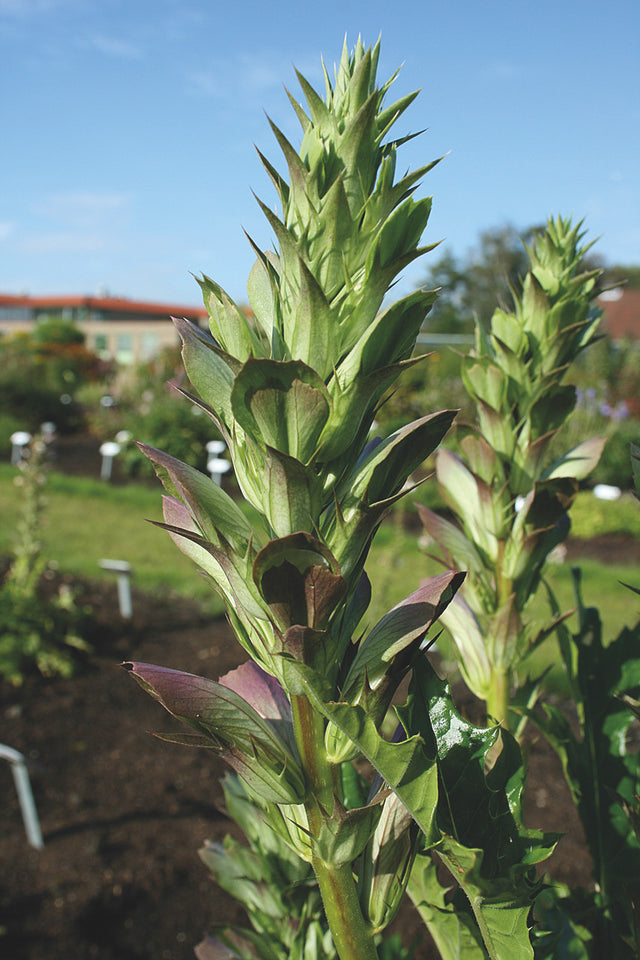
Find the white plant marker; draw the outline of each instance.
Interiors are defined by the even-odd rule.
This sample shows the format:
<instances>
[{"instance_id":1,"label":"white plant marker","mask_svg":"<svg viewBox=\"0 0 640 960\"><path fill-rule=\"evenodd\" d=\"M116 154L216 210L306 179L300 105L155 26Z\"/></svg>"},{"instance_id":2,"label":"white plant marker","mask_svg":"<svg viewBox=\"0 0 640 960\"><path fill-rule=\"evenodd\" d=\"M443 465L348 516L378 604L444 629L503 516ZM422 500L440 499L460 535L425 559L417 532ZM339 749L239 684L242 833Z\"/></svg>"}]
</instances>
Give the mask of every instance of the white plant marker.
<instances>
[{"instance_id":1,"label":"white plant marker","mask_svg":"<svg viewBox=\"0 0 640 960\"><path fill-rule=\"evenodd\" d=\"M17 431L12 434L10 438L12 445L11 463L16 466L24 457L24 448L28 445L32 438L32 435L26 431Z\"/></svg>"},{"instance_id":2,"label":"white plant marker","mask_svg":"<svg viewBox=\"0 0 640 960\"><path fill-rule=\"evenodd\" d=\"M3 744L0 744L0 758L8 761L11 766L27 837L29 844L36 849L42 849L44 844L37 812L31 786L25 758L20 752Z\"/></svg>"},{"instance_id":3,"label":"white plant marker","mask_svg":"<svg viewBox=\"0 0 640 960\"><path fill-rule=\"evenodd\" d=\"M130 619L132 616L132 602L130 581L131 577L131 567L129 563L125 561L107 559L103 559L98 562L101 568L117 574L117 586L119 606L120 613L123 619Z\"/></svg>"},{"instance_id":4,"label":"white plant marker","mask_svg":"<svg viewBox=\"0 0 640 960\"><path fill-rule=\"evenodd\" d=\"M121 446L114 441L107 441L100 446L100 453L103 459L101 469L101 479L106 480L110 480L112 472L113 460L120 452Z\"/></svg>"}]
</instances>

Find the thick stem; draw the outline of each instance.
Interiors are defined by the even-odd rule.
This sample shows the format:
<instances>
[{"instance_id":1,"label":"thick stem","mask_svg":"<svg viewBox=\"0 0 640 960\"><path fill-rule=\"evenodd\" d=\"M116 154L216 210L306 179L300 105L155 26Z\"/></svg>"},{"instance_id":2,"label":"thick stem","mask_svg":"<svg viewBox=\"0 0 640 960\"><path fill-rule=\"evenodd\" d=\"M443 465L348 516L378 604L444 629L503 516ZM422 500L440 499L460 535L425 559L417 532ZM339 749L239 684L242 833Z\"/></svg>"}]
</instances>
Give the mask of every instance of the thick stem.
<instances>
[{"instance_id":1,"label":"thick stem","mask_svg":"<svg viewBox=\"0 0 640 960\"><path fill-rule=\"evenodd\" d=\"M318 822L309 824L312 833L319 828L320 811L318 804L327 811L331 811L333 807L333 798L335 786L332 767L327 760L324 744L324 723L322 718L312 707L305 696L293 696L291 700L294 732L299 755L311 787L313 810L309 811Z\"/></svg>"},{"instance_id":2,"label":"thick stem","mask_svg":"<svg viewBox=\"0 0 640 960\"><path fill-rule=\"evenodd\" d=\"M350 863L339 867L331 867L314 858L313 866L317 877L329 926L340 960L379 960L371 929L363 917Z\"/></svg>"},{"instance_id":3,"label":"thick stem","mask_svg":"<svg viewBox=\"0 0 640 960\"><path fill-rule=\"evenodd\" d=\"M328 865L314 854L312 863L318 882L328 923L340 960L379 960L371 929L367 924L362 913L351 865L347 864L337 867ZM330 814L334 804L334 794L337 790L332 766L327 762L324 744L324 722L305 697L295 695L292 699L292 709L295 735L301 761L311 785L311 796L306 805L309 831L312 838L318 835L322 825L323 810Z\"/></svg>"},{"instance_id":4,"label":"thick stem","mask_svg":"<svg viewBox=\"0 0 640 960\"><path fill-rule=\"evenodd\" d=\"M499 669L494 667L491 678L491 687L487 700L487 712L489 717L497 723L501 724L507 729L509 729L509 719L508 715L509 709L510 697L511 674L509 668Z\"/></svg>"}]
</instances>

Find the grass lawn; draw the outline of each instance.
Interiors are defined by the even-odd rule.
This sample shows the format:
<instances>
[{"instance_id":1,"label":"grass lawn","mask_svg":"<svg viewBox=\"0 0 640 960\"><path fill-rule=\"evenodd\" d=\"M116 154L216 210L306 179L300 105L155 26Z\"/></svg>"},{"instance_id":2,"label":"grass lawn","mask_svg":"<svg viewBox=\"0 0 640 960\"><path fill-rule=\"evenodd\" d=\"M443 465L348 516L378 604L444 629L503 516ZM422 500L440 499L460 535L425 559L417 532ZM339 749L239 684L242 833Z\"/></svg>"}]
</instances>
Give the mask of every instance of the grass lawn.
<instances>
[{"instance_id":1,"label":"grass lawn","mask_svg":"<svg viewBox=\"0 0 640 960\"><path fill-rule=\"evenodd\" d=\"M111 486L103 481L67 476L53 471L47 474L45 525L42 534L47 558L65 572L95 579L114 578L98 566L99 560L107 558L127 561L131 564L135 586L150 592L163 591L197 598L210 613L222 613L222 605L215 593L193 564L176 548L166 532L145 521L161 519L161 484L157 489L133 483L125 486ZM6 518L0 529L0 554L7 555L11 552L14 526L12 520L18 509L19 488L12 483L17 471L8 465L0 463L0 515Z\"/></svg>"},{"instance_id":2,"label":"grass lawn","mask_svg":"<svg viewBox=\"0 0 640 960\"><path fill-rule=\"evenodd\" d=\"M442 571L443 567L428 556L429 549L420 545L420 531L408 533L391 521L380 528L369 557L367 571L372 582L373 598L369 621L372 625L391 606L417 587L421 579ZM613 639L624 626L633 626L640 618L640 598L621 585L621 581L640 587L640 570L634 566L605 564L586 558L578 564L582 572L582 594L585 605L599 608L605 643ZM577 516L573 525L577 536L588 538L588 526L591 518L598 534L640 532L640 505L632 496L616 502L593 501L592 494L578 495L575 507ZM525 670L536 676L551 664L551 672L546 684L562 693L566 685L556 642L552 635L526 662ZM547 579L558 600L562 610L573 610L575 606L571 568L568 563L547 565ZM445 634L437 644L446 661L452 665L451 642ZM541 625L547 622L548 607L544 591L540 591ZM575 613L566 621L570 629L577 630L577 618Z\"/></svg>"},{"instance_id":3,"label":"grass lawn","mask_svg":"<svg viewBox=\"0 0 640 960\"><path fill-rule=\"evenodd\" d=\"M97 579L114 576L102 571L97 563L104 558L127 560L133 568L135 585L149 592L160 591L197 598L211 614L223 612L220 600L193 564L177 549L166 533L145 520L161 520L161 488L136 484L112 486L102 481L68 476L51 471L48 475L46 521L43 533L47 558L65 572ZM373 601L367 619L369 626L417 586L422 579L442 570L420 545L420 530L407 533L399 524L399 513L379 529L366 566L373 586ZM640 572L625 566L606 566L590 559L580 563L583 571L583 595L587 604L600 608L606 640L614 637L622 626L636 621L640 612L640 599L620 585L620 580L640 585ZM640 532L640 505L631 497L612 503L596 501L588 494L580 494L574 509L574 531L584 537L592 527L595 532ZM0 513L6 520L0 527L0 555L11 553L14 522L19 507L19 488L13 482L17 471L8 464L0 464ZM567 563L549 567L549 579L563 609L571 609L574 604L570 570ZM537 656L534 669L558 658L552 640ZM447 645L443 640L442 649L446 657Z\"/></svg>"}]
</instances>

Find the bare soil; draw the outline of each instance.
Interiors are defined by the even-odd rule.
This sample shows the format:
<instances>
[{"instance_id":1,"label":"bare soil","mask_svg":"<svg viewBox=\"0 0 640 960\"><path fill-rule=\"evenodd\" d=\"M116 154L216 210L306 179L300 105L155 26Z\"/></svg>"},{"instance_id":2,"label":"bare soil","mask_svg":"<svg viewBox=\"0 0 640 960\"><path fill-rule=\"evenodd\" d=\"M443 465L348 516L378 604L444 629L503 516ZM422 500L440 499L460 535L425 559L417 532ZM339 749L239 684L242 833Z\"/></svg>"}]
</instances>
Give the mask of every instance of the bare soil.
<instances>
[{"instance_id":1,"label":"bare soil","mask_svg":"<svg viewBox=\"0 0 640 960\"><path fill-rule=\"evenodd\" d=\"M220 812L222 765L208 752L160 742L148 732L172 729L172 720L118 665L124 658L150 661L216 678L239 663L242 653L225 622L204 620L196 604L134 593L134 615L130 622L119 618L115 589L108 585L84 584L79 600L92 606L95 623L91 639L94 648L81 674L70 680L29 677L20 689L0 684L1 740L27 756L45 847L39 852L27 844L9 765L0 763L0 791L3 813L0 824L0 956L9 960L187 960L211 922L242 921L242 909L215 886L196 852L206 839L220 839L237 828ZM589 862L557 762L538 739L531 744L528 808L531 825L569 831L552 865L555 876L571 882L588 880ZM394 927L410 940L422 927L408 904ZM437 956L424 935L416 958L424 960Z\"/></svg>"}]
</instances>

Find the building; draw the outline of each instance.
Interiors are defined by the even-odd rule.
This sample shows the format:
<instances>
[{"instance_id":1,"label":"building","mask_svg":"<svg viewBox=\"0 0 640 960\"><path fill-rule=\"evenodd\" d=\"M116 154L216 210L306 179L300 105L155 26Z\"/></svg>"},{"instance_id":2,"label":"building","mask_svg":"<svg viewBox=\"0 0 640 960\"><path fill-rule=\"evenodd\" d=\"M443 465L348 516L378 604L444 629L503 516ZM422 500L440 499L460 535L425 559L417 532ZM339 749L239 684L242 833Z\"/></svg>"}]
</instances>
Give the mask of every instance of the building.
<instances>
[{"instance_id":1,"label":"building","mask_svg":"<svg viewBox=\"0 0 640 960\"><path fill-rule=\"evenodd\" d=\"M598 304L603 309L602 327L613 341L629 339L640 341L640 288L626 287L617 287L606 291L598 298Z\"/></svg>"},{"instance_id":2,"label":"building","mask_svg":"<svg viewBox=\"0 0 640 960\"><path fill-rule=\"evenodd\" d=\"M138 363L152 357L165 347L177 345L178 337L170 316L185 317L200 325L207 325L207 310L203 307L184 306L141 302L119 297L103 296L22 296L0 294L0 335L29 331L39 321L56 318L73 321L86 337L86 346L104 359L114 360L122 364Z\"/></svg>"}]
</instances>

